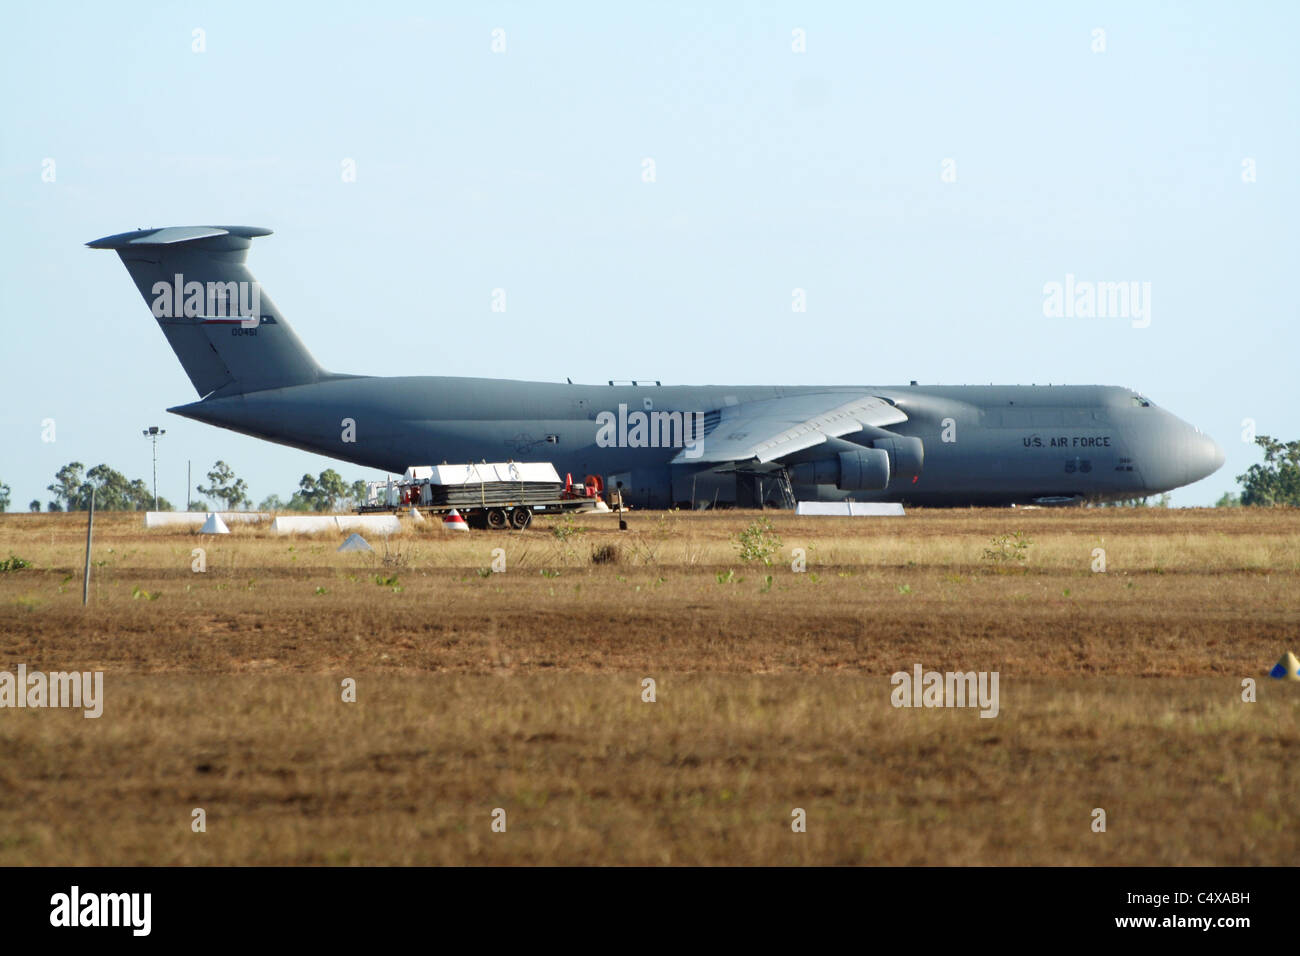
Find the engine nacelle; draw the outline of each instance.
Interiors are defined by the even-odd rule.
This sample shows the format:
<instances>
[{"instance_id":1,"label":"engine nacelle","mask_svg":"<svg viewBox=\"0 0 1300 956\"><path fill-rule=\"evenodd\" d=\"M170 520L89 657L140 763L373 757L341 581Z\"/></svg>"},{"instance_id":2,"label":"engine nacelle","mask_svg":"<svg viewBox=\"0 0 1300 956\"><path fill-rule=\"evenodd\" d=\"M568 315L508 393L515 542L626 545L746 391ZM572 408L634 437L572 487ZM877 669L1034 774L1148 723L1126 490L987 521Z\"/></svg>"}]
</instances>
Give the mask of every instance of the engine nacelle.
<instances>
[{"instance_id":1,"label":"engine nacelle","mask_svg":"<svg viewBox=\"0 0 1300 956\"><path fill-rule=\"evenodd\" d=\"M882 449L888 452L890 458L892 481L899 483L910 483L921 474L924 460L924 445L921 439L909 436L891 435L889 437L872 440L871 447L875 449Z\"/></svg>"},{"instance_id":2,"label":"engine nacelle","mask_svg":"<svg viewBox=\"0 0 1300 956\"><path fill-rule=\"evenodd\" d=\"M921 473L924 462L924 442L919 438L901 435L873 426L866 426L859 432L844 436L844 440L870 448L885 450L890 455L891 481L896 487L911 484Z\"/></svg>"},{"instance_id":3,"label":"engine nacelle","mask_svg":"<svg viewBox=\"0 0 1300 956\"><path fill-rule=\"evenodd\" d=\"M839 453L833 457L793 465L789 471L792 484L832 484L842 491L872 491L885 489L889 483L891 475L889 451L877 448L864 449Z\"/></svg>"}]
</instances>

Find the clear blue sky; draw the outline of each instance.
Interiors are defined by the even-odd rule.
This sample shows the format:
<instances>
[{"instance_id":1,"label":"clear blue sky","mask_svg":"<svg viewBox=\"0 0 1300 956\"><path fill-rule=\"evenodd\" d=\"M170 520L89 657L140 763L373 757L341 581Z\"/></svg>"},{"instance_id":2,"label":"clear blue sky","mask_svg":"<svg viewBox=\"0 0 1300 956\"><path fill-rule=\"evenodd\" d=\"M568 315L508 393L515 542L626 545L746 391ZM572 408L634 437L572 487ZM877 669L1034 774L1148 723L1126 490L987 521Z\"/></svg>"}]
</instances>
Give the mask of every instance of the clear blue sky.
<instances>
[{"instance_id":1,"label":"clear blue sky","mask_svg":"<svg viewBox=\"0 0 1300 956\"><path fill-rule=\"evenodd\" d=\"M115 254L84 249L86 240L139 227L223 222L271 227L277 234L255 242L249 265L321 363L332 370L378 374L449 374L580 382L643 378L694 384L1099 383L1133 386L1218 439L1229 459L1218 475L1174 494L1175 504L1211 504L1259 454L1241 439L1243 418L1281 439L1300 438L1296 296L1300 69L1296 3L910 4L553 4L221 4L25 4L6 9L0 59L4 93L0 140L0 301L5 323L0 355L0 476L21 511L71 459L148 479L151 453L140 429L161 424L159 493L183 504L186 459L199 475L221 458L249 481L255 502L331 465L350 480L372 473L165 414L196 395ZM1140 330L1124 319L1044 318L1043 286L1070 273L1083 280L1151 282L1151 326ZM791 313L791 289L807 289L808 313ZM508 312L490 311L492 289L506 289ZM806 54L791 52L793 29L806 30ZM642 159L655 160L657 182L642 182ZM1254 159L1257 182L1242 182L1242 160ZM956 161L956 183L941 181L944 159ZM42 442L42 420L55 419L56 441ZM342 182L343 160L356 161L356 182ZM1092 52L1094 28L1105 29L1105 53ZM206 52L192 52L194 29L205 30ZM505 31L506 52L491 51L495 28Z\"/></svg>"}]
</instances>

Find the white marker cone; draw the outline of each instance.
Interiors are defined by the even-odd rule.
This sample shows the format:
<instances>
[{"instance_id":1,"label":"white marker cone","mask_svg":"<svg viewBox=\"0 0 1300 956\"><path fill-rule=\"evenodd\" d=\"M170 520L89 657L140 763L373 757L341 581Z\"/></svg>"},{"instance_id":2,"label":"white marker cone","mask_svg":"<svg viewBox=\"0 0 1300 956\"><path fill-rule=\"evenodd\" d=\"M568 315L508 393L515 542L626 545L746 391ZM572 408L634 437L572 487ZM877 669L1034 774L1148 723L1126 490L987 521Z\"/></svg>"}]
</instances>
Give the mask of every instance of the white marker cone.
<instances>
[{"instance_id":1,"label":"white marker cone","mask_svg":"<svg viewBox=\"0 0 1300 956\"><path fill-rule=\"evenodd\" d=\"M209 513L208 517L200 530L200 534L230 534L229 529L219 515L215 513Z\"/></svg>"},{"instance_id":2,"label":"white marker cone","mask_svg":"<svg viewBox=\"0 0 1300 956\"><path fill-rule=\"evenodd\" d=\"M338 552L357 551L373 551L371 547L359 533L353 533L336 549Z\"/></svg>"}]
</instances>

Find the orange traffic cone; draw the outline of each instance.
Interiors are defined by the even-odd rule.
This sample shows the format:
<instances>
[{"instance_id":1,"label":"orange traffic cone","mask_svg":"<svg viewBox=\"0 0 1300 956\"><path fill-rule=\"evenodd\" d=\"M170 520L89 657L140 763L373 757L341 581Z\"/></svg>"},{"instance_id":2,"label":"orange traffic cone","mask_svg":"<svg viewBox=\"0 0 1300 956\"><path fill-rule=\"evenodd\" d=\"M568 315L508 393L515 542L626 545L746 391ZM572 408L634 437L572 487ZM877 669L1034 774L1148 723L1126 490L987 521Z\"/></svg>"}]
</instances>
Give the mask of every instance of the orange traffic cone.
<instances>
[{"instance_id":1,"label":"orange traffic cone","mask_svg":"<svg viewBox=\"0 0 1300 956\"><path fill-rule=\"evenodd\" d=\"M457 510L453 509L443 518L444 529L454 531L468 531L468 526L464 518L459 514Z\"/></svg>"}]
</instances>

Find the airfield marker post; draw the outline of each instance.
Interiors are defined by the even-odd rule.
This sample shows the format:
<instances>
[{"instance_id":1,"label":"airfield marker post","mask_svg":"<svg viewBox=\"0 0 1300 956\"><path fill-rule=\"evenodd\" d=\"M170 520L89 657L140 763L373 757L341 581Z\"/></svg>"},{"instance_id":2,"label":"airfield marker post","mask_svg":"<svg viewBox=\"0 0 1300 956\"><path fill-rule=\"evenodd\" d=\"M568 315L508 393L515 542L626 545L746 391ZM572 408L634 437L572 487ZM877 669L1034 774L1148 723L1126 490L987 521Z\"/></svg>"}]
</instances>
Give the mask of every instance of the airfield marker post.
<instances>
[{"instance_id":1,"label":"airfield marker post","mask_svg":"<svg viewBox=\"0 0 1300 956\"><path fill-rule=\"evenodd\" d=\"M88 594L90 571L90 564L91 548L95 502L95 490L92 486L89 508L83 581L83 606L88 605Z\"/></svg>"}]
</instances>

